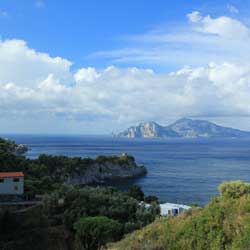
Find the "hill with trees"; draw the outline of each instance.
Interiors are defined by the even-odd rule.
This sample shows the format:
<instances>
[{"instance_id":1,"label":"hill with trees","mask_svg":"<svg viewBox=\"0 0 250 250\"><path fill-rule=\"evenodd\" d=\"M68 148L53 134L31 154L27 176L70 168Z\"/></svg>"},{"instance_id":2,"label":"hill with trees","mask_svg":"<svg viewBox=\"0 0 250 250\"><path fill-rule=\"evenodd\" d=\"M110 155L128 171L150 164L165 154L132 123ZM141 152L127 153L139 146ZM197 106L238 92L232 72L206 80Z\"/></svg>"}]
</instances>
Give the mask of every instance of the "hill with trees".
<instances>
[{"instance_id":1,"label":"hill with trees","mask_svg":"<svg viewBox=\"0 0 250 250\"><path fill-rule=\"evenodd\" d=\"M163 218L158 219L153 223L148 226L129 235L122 241L109 247L113 250L245 250L250 249L250 183L244 183L240 181L222 183L219 188L220 196L213 198L209 204L204 208L194 208L185 212L181 215L177 217Z\"/></svg>"},{"instance_id":2,"label":"hill with trees","mask_svg":"<svg viewBox=\"0 0 250 250\"><path fill-rule=\"evenodd\" d=\"M120 240L126 234L153 222L160 212L158 202L152 201L152 206L148 207L141 203L145 196L139 187L133 187L127 192L121 192L112 187L90 186L85 183L70 181L77 177L89 177L92 171L95 178L90 180L99 181L96 171L105 176L106 172L114 178L134 177L137 171L145 173L145 168L136 165L134 158L125 154L118 156L100 156L95 159L86 158L42 155L35 159L29 159L24 156L18 155L13 150L18 145L11 141L0 138L0 172L21 171L25 173L25 193L22 200L33 200L38 194L43 196L42 202L33 207L15 210L9 204L9 208L0 206L0 249L7 250L74 250L79 249L97 250L108 242Z\"/></svg>"},{"instance_id":3,"label":"hill with trees","mask_svg":"<svg viewBox=\"0 0 250 250\"><path fill-rule=\"evenodd\" d=\"M146 168L144 166L140 166L136 164L134 157L124 154L117 156L99 156L94 159L90 158L72 157L61 156L41 155L36 159L29 159L22 155L15 153L15 150L19 145L12 141L0 138L0 172L11 172L22 171L25 175L25 191L26 195L45 194L57 189L62 185L66 183L68 184L81 185L103 182L108 179L131 178L147 174Z\"/></svg>"}]
</instances>

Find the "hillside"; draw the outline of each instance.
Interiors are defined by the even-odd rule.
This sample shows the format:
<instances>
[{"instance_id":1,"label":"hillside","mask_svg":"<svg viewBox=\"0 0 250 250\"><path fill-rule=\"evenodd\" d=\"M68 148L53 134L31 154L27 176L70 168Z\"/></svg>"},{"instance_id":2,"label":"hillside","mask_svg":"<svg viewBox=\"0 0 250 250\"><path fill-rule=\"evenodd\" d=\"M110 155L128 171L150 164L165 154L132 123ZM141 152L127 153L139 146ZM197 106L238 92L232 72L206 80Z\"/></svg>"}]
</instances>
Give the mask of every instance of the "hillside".
<instances>
[{"instance_id":1,"label":"hillside","mask_svg":"<svg viewBox=\"0 0 250 250\"><path fill-rule=\"evenodd\" d=\"M195 120L186 118L182 118L171 124L167 126L162 126L154 122L150 122L142 123L137 126L133 126L122 132L117 134L117 137L138 138L235 138L250 137L250 132L226 127L220 126L214 123L204 120Z\"/></svg>"},{"instance_id":2,"label":"hillside","mask_svg":"<svg viewBox=\"0 0 250 250\"><path fill-rule=\"evenodd\" d=\"M146 173L146 167L137 165L134 158L126 154L115 156L99 156L94 159L88 158L42 155L35 159L30 159L16 153L15 149L18 145L14 142L0 138L0 172L24 171L24 194L17 197L1 196L0 205L0 249L17 250L33 250L35 245L35 250L74 250L87 248L78 248L78 244L91 244L91 250L96 250L107 242L116 241L122 238L124 234L131 232L153 222L160 211L157 203L152 201L152 206L148 208L140 203L146 198L140 188L136 186L127 192L122 192L112 187L104 187L98 186L98 182L103 182L108 179L135 177ZM99 227L98 235L92 235L92 229L90 237L81 237L83 225L89 228L89 224L95 229ZM40 201L31 207L24 208L23 202L28 202ZM85 184L95 183L94 188Z\"/></svg>"},{"instance_id":3,"label":"hillside","mask_svg":"<svg viewBox=\"0 0 250 250\"><path fill-rule=\"evenodd\" d=\"M194 208L177 217L159 219L152 224L127 236L124 240L110 247L109 249L116 250L176 250L239 250L250 249L250 183L245 183L237 181L222 184L219 188L221 196L213 199L204 209L198 208Z\"/></svg>"},{"instance_id":4,"label":"hillside","mask_svg":"<svg viewBox=\"0 0 250 250\"><path fill-rule=\"evenodd\" d=\"M45 155L46 154L41 155L36 159L29 159L15 152L18 145L11 141L0 138L0 172L9 172L22 171L25 175L25 192L31 194L38 194L49 193L64 184L87 184L103 182L108 179L131 178L146 174L146 167L137 165L134 157L125 154L114 156L99 156L94 159L89 158L57 156Z\"/></svg>"},{"instance_id":5,"label":"hillside","mask_svg":"<svg viewBox=\"0 0 250 250\"><path fill-rule=\"evenodd\" d=\"M139 138L153 138L166 137L164 138L173 137L179 137L179 136L175 131L167 129L167 128L160 125L154 122L144 122L146 123L141 123L137 126L133 126L122 132L117 134L117 137Z\"/></svg>"}]
</instances>

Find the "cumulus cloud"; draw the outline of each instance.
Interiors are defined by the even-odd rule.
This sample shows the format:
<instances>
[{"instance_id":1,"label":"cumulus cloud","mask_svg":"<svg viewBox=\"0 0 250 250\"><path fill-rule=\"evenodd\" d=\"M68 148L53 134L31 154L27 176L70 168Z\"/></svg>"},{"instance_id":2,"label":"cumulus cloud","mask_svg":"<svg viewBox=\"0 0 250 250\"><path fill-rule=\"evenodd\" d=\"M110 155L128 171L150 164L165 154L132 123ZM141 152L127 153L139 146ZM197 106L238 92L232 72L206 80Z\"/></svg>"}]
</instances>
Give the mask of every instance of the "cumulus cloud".
<instances>
[{"instance_id":1,"label":"cumulus cloud","mask_svg":"<svg viewBox=\"0 0 250 250\"><path fill-rule=\"evenodd\" d=\"M53 58L46 54L37 52L29 48L23 41L11 40L1 42L0 49L0 115L6 119L28 117L53 117L57 119L99 121L119 122L125 124L146 120L162 120L162 117L172 117L191 116L195 117L244 116L250 116L250 64L240 65L229 63L211 63L203 67L186 67L170 73L160 74L150 69L133 68L120 68L113 66L100 70L93 68L81 68L74 73L70 68L71 62L61 58ZM71 84L67 83L66 79L71 79Z\"/></svg>"},{"instance_id":2,"label":"cumulus cloud","mask_svg":"<svg viewBox=\"0 0 250 250\"><path fill-rule=\"evenodd\" d=\"M0 83L4 83L13 82L18 85L32 86L36 86L39 82L45 79L50 74L54 74L54 76L60 78L63 83L71 83L72 77L70 70L71 62L65 59L58 57L52 57L45 53L41 53L34 50L28 47L25 41L21 40L14 40L10 40L0 41Z\"/></svg>"},{"instance_id":3,"label":"cumulus cloud","mask_svg":"<svg viewBox=\"0 0 250 250\"><path fill-rule=\"evenodd\" d=\"M249 55L250 51L249 34L249 27L236 19L223 16L214 18L209 15L202 15L198 10L186 15L189 21L186 29L170 32L160 31L148 33L131 38L130 42L135 42L138 47L121 49L117 51L109 51L99 52L94 56L112 57L114 62L150 63L159 65L174 64L180 68L170 73L157 73L150 68L110 66L104 69L89 67L72 70L72 61L59 57L53 57L48 54L39 52L29 47L25 41L15 39L0 41L0 118L2 122L12 120L23 120L28 118L34 121L42 119L43 124L52 120L59 125L62 119L67 120L67 124L73 121L81 122L82 121L91 122L100 127L118 123L125 127L133 123L148 120L164 121L171 117L189 116L194 117L248 117L250 113L250 70Z\"/></svg>"},{"instance_id":4,"label":"cumulus cloud","mask_svg":"<svg viewBox=\"0 0 250 250\"><path fill-rule=\"evenodd\" d=\"M217 18L213 18L210 16L202 16L200 12L195 11L187 15L189 19L191 22L196 24L197 26L195 27L197 31L205 33L218 35L222 37L233 39L245 39L249 40L250 38L250 28L245 25L241 22L235 19L226 16L222 16Z\"/></svg>"},{"instance_id":5,"label":"cumulus cloud","mask_svg":"<svg viewBox=\"0 0 250 250\"><path fill-rule=\"evenodd\" d=\"M99 76L99 75L96 70L96 69L92 67L87 67L89 68L83 68L79 70L75 73L74 78L76 82L83 82L81 81L91 82L95 81Z\"/></svg>"}]
</instances>

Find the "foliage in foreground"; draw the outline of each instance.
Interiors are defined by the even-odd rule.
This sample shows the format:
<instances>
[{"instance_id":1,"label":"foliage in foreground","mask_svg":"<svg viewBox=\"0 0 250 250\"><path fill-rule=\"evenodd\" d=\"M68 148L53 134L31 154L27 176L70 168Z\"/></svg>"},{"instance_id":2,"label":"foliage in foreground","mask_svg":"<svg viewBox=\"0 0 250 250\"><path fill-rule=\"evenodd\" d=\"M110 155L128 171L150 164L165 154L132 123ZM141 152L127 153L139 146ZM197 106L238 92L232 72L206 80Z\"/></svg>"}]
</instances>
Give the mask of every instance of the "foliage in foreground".
<instances>
[{"instance_id":1,"label":"foliage in foreground","mask_svg":"<svg viewBox=\"0 0 250 250\"><path fill-rule=\"evenodd\" d=\"M124 234L140 228L154 221L159 213L159 205L153 202L151 207L147 208L134 198L130 197L127 193L123 193L112 187L84 187L80 188L67 185L47 196L45 203L41 206L28 209L23 212L18 212L0 211L0 249L9 250L32 250L36 241L40 241L36 249L51 250L65 249L66 250L85 249L95 250L107 242L121 239ZM66 244L61 249L62 242L67 242L68 246ZM98 242L97 246L94 242Z\"/></svg>"},{"instance_id":2,"label":"foliage in foreground","mask_svg":"<svg viewBox=\"0 0 250 250\"><path fill-rule=\"evenodd\" d=\"M221 195L217 198L213 198L209 204L204 209L198 208L194 208L177 217L169 218L162 218L150 225L127 236L124 240L113 246L109 249L124 250L250 250L250 183L244 183L240 181L223 183L219 188Z\"/></svg>"},{"instance_id":3,"label":"foliage in foreground","mask_svg":"<svg viewBox=\"0 0 250 250\"><path fill-rule=\"evenodd\" d=\"M118 222L114 220L108 218L104 216L97 216L95 217L86 217L81 218L76 222L74 226L76 233L76 249L81 250L97 250L107 243L119 239L121 233L122 225Z\"/></svg>"},{"instance_id":4,"label":"foliage in foreground","mask_svg":"<svg viewBox=\"0 0 250 250\"><path fill-rule=\"evenodd\" d=\"M17 212L4 211L0 208L0 250L33 250L36 242L40 242L36 249L56 249L75 250L75 245L84 249L85 243L87 244L83 238L87 235L88 242L91 242L91 250L97 249L103 244L109 241L120 239L124 234L140 228L154 221L159 214L159 207L157 203L153 201L151 207L147 208L139 202L145 197L143 193L139 187L132 187L133 192L127 193L120 192L114 188L102 187L83 187L67 185L65 183L69 176L73 174L83 174L96 164L104 164L111 163L126 168L134 164L134 158L128 155L116 156L100 156L95 159L74 157L40 155L37 159L29 159L25 157L14 154L12 149L17 146L14 142L0 138L0 172L9 171L23 171L25 174L25 194L27 198L31 198L36 194L43 194L46 198L43 205L37 207L25 209ZM91 228L92 226L101 230L93 231L90 235L85 229L86 224ZM97 241L96 236L98 239L98 245L92 243Z\"/></svg>"},{"instance_id":5,"label":"foliage in foreground","mask_svg":"<svg viewBox=\"0 0 250 250\"><path fill-rule=\"evenodd\" d=\"M50 217L57 216L57 219L61 218L62 222L68 231L74 232L74 225L80 218L85 217L105 216L111 219L118 221L122 226L121 233L127 233L140 228L154 221L159 214L159 206L155 202L151 207L147 208L139 203L140 202L124 193L117 190L117 189L110 187L91 187L75 188L67 186L49 196L46 202L47 210ZM61 205L58 204L58 199L63 199L65 204Z\"/></svg>"}]
</instances>

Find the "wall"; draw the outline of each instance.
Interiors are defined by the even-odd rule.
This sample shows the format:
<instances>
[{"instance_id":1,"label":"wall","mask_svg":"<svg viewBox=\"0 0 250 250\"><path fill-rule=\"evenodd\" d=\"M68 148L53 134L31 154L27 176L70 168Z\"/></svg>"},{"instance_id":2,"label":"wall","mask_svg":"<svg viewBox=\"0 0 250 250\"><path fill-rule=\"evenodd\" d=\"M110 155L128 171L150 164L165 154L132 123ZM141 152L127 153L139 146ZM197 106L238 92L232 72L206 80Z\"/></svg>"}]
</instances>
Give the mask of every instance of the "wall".
<instances>
[{"instance_id":1,"label":"wall","mask_svg":"<svg viewBox=\"0 0 250 250\"><path fill-rule=\"evenodd\" d=\"M4 182L0 182L0 195L9 195L7 194L15 195L19 195L23 194L24 186L24 177L11 177L7 178L4 178ZM19 182L13 182L14 178L19 178Z\"/></svg>"}]
</instances>

